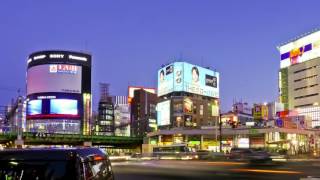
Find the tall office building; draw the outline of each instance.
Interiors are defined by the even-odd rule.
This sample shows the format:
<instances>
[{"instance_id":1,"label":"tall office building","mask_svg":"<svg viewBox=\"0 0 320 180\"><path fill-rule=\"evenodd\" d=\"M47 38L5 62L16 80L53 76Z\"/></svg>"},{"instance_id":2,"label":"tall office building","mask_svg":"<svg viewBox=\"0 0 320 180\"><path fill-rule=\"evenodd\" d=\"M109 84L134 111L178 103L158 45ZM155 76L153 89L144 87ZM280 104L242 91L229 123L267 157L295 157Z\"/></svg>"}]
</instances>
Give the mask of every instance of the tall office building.
<instances>
[{"instance_id":1,"label":"tall office building","mask_svg":"<svg viewBox=\"0 0 320 180\"><path fill-rule=\"evenodd\" d=\"M98 115L95 124L95 134L98 135L106 135L113 136L114 134L114 106L112 100L112 98L109 93L109 84L104 83L100 83L100 99L98 109Z\"/></svg>"},{"instance_id":2,"label":"tall office building","mask_svg":"<svg viewBox=\"0 0 320 180\"><path fill-rule=\"evenodd\" d=\"M314 31L306 34L281 45L278 48L280 52L280 60L279 83L279 93L280 95L279 100L283 103L286 110L295 110L300 115L306 115L311 117L312 121L312 127L316 127L320 126L320 85L320 31Z\"/></svg>"},{"instance_id":3,"label":"tall office building","mask_svg":"<svg viewBox=\"0 0 320 180\"><path fill-rule=\"evenodd\" d=\"M134 90L134 95L131 102L131 126L132 136L137 136L139 137L144 136L149 132L151 132L157 129L156 122L156 113L157 95L142 88Z\"/></svg>"}]
</instances>

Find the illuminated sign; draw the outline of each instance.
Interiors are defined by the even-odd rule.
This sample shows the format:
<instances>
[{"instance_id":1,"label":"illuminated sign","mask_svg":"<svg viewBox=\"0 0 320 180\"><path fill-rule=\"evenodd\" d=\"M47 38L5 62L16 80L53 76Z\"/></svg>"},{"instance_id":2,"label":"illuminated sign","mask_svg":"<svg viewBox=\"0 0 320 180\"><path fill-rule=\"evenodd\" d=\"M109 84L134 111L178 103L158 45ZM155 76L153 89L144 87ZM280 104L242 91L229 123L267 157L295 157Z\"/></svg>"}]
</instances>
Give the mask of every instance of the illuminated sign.
<instances>
[{"instance_id":1,"label":"illuminated sign","mask_svg":"<svg viewBox=\"0 0 320 180\"><path fill-rule=\"evenodd\" d=\"M57 97L55 96L38 96L37 99L55 99Z\"/></svg>"},{"instance_id":2,"label":"illuminated sign","mask_svg":"<svg viewBox=\"0 0 320 180\"><path fill-rule=\"evenodd\" d=\"M28 65L32 60L30 57L27 61Z\"/></svg>"},{"instance_id":3,"label":"illuminated sign","mask_svg":"<svg viewBox=\"0 0 320 180\"><path fill-rule=\"evenodd\" d=\"M280 66L281 68L285 68L290 66L294 64L301 63L315 58L320 57L320 31L316 31L308 35L283 45L278 48L280 52Z\"/></svg>"},{"instance_id":4,"label":"illuminated sign","mask_svg":"<svg viewBox=\"0 0 320 180\"><path fill-rule=\"evenodd\" d=\"M184 62L176 62L163 68L158 71L158 97L172 92L177 92L181 91L210 97L219 98L219 73L209 69L204 68Z\"/></svg>"},{"instance_id":5,"label":"illuminated sign","mask_svg":"<svg viewBox=\"0 0 320 180\"><path fill-rule=\"evenodd\" d=\"M191 99L189 98L185 98L184 101L184 109L183 107L184 111L184 112L189 113L193 113L193 103Z\"/></svg>"},{"instance_id":6,"label":"illuminated sign","mask_svg":"<svg viewBox=\"0 0 320 180\"><path fill-rule=\"evenodd\" d=\"M67 56L70 58L68 59L78 60L83 61L87 61L87 58L85 57L78 56L72 55Z\"/></svg>"},{"instance_id":7,"label":"illuminated sign","mask_svg":"<svg viewBox=\"0 0 320 180\"><path fill-rule=\"evenodd\" d=\"M157 112L157 122L158 126L160 126L169 125L170 123L170 100L169 100L162 102L158 103L156 108Z\"/></svg>"},{"instance_id":8,"label":"illuminated sign","mask_svg":"<svg viewBox=\"0 0 320 180\"><path fill-rule=\"evenodd\" d=\"M249 148L249 138L239 138L238 141L238 148Z\"/></svg>"},{"instance_id":9,"label":"illuminated sign","mask_svg":"<svg viewBox=\"0 0 320 180\"><path fill-rule=\"evenodd\" d=\"M48 57L50 59L67 59L67 58L72 60L83 61L88 61L87 57L82 56L78 56L70 54L54 53L56 54L49 54L45 55L45 54L33 56L34 57L27 60L28 64L29 63L33 60L37 60L44 59Z\"/></svg>"},{"instance_id":10,"label":"illuminated sign","mask_svg":"<svg viewBox=\"0 0 320 180\"><path fill-rule=\"evenodd\" d=\"M50 54L49 57L52 58L64 58L64 54Z\"/></svg>"},{"instance_id":11,"label":"illuminated sign","mask_svg":"<svg viewBox=\"0 0 320 180\"><path fill-rule=\"evenodd\" d=\"M35 56L34 55L33 60L43 59L47 56L45 55L37 55L39 56Z\"/></svg>"},{"instance_id":12,"label":"illuminated sign","mask_svg":"<svg viewBox=\"0 0 320 180\"><path fill-rule=\"evenodd\" d=\"M79 67L75 65L59 64L52 64L51 66L50 64L49 71L51 73L65 73L76 74L77 72L77 68Z\"/></svg>"}]
</instances>

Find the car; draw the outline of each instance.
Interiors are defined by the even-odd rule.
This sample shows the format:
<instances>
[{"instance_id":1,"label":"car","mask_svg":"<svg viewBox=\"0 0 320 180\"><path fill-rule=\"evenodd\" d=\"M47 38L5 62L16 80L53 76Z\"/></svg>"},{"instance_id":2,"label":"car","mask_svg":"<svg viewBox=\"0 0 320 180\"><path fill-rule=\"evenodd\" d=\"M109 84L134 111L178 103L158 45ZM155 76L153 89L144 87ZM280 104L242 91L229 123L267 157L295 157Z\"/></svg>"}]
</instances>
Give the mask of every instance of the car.
<instances>
[{"instance_id":1,"label":"car","mask_svg":"<svg viewBox=\"0 0 320 180\"><path fill-rule=\"evenodd\" d=\"M244 161L255 162L267 162L272 161L272 160L269 153L263 150L252 149L248 148L232 148L229 155L228 154L229 159L234 160Z\"/></svg>"},{"instance_id":2,"label":"car","mask_svg":"<svg viewBox=\"0 0 320 180\"><path fill-rule=\"evenodd\" d=\"M109 158L107 154L97 148L72 148L68 149L50 148L42 148L40 149L12 149L0 151L0 180L5 179L16 179L23 180L38 179L63 180L61 179L76 180L97 180L99 179L114 180L114 176Z\"/></svg>"}]
</instances>

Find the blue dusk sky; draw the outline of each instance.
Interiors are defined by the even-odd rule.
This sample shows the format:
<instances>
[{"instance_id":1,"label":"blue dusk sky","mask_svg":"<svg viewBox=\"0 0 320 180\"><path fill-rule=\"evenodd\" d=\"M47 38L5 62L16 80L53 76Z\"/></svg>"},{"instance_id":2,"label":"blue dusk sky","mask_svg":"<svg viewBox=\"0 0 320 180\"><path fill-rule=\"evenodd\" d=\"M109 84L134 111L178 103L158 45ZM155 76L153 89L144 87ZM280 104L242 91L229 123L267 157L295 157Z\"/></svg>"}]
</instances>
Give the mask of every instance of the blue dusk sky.
<instances>
[{"instance_id":1,"label":"blue dusk sky","mask_svg":"<svg viewBox=\"0 0 320 180\"><path fill-rule=\"evenodd\" d=\"M25 93L26 66L27 56L34 51L56 49L90 52L93 56L92 83L95 107L98 99L98 82L106 82L111 84L111 95L127 95L127 85L139 86L156 87L157 77L157 71L161 65L171 62L175 59L181 58L188 62L199 65L208 66L220 72L220 90L222 107L223 111L230 110L233 99L246 101L250 103L272 101L277 99L278 90L279 53L276 47L280 44L309 31L319 27L319 13L320 1L282 0L190 0L114 0L86 1L82 0L28 1L9 0L0 2L0 90L1 94L0 105L7 105L11 99L17 96L17 89L21 88L21 94Z\"/></svg>"}]
</instances>

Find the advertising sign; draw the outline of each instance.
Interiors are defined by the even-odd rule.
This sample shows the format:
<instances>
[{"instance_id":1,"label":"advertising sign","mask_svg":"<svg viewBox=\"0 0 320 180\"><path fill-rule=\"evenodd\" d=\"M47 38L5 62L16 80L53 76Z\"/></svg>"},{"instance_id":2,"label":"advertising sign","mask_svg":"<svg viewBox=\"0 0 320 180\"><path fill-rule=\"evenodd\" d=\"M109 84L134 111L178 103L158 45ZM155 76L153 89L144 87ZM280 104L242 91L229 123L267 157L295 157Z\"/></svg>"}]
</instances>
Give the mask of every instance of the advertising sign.
<instances>
[{"instance_id":1,"label":"advertising sign","mask_svg":"<svg viewBox=\"0 0 320 180\"><path fill-rule=\"evenodd\" d=\"M193 113L193 103L191 99L189 98L185 98L184 101L184 112L189 113Z\"/></svg>"},{"instance_id":2,"label":"advertising sign","mask_svg":"<svg viewBox=\"0 0 320 180\"><path fill-rule=\"evenodd\" d=\"M205 96L219 98L219 73L214 71L184 62L176 62L163 68L158 71L158 97L175 91L176 92L182 91Z\"/></svg>"},{"instance_id":3,"label":"advertising sign","mask_svg":"<svg viewBox=\"0 0 320 180\"><path fill-rule=\"evenodd\" d=\"M168 101L161 102L157 104L157 122L158 126L160 126L169 125L170 123L170 100L166 100Z\"/></svg>"},{"instance_id":4,"label":"advertising sign","mask_svg":"<svg viewBox=\"0 0 320 180\"><path fill-rule=\"evenodd\" d=\"M238 141L238 148L249 148L249 138L239 138Z\"/></svg>"},{"instance_id":5,"label":"advertising sign","mask_svg":"<svg viewBox=\"0 0 320 180\"><path fill-rule=\"evenodd\" d=\"M77 93L81 93L81 85L82 67L73 65L63 65L52 64L48 65L42 65L34 66L28 69L27 74L27 95L35 93L54 92Z\"/></svg>"},{"instance_id":6,"label":"advertising sign","mask_svg":"<svg viewBox=\"0 0 320 180\"><path fill-rule=\"evenodd\" d=\"M281 68L285 68L295 64L307 61L315 58L320 57L320 31L317 31L298 39L285 44L279 47L281 61L280 62L280 66Z\"/></svg>"}]
</instances>

